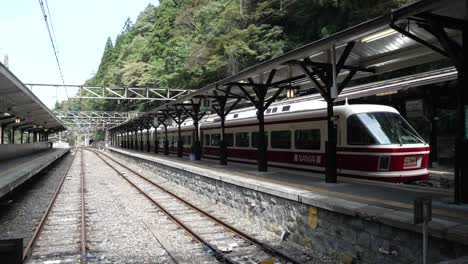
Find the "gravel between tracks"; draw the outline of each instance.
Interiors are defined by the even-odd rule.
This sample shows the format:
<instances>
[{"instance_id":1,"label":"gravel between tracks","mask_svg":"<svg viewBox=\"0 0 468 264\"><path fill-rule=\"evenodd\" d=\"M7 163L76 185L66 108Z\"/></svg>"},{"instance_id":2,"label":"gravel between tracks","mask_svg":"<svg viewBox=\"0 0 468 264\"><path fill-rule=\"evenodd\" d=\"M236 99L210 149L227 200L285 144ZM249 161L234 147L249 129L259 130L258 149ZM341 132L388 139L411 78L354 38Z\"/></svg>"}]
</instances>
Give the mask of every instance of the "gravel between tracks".
<instances>
[{"instance_id":1,"label":"gravel between tracks","mask_svg":"<svg viewBox=\"0 0 468 264\"><path fill-rule=\"evenodd\" d=\"M173 263L172 258L166 253L168 248L180 262L193 263L212 263L216 261L212 256L204 252L202 247L183 231L174 224L142 195L126 181L102 161L93 153L85 150L86 169L87 173L86 184L86 204L88 211L87 224L89 228L87 233L89 250L88 254L92 258L105 260L111 263ZM164 243L165 249L160 242ZM190 257L185 260L185 256Z\"/></svg>"},{"instance_id":2,"label":"gravel between tracks","mask_svg":"<svg viewBox=\"0 0 468 264\"><path fill-rule=\"evenodd\" d=\"M42 230L32 247L31 254L24 263L76 263L80 261L81 257L80 245L81 215L81 158L74 159L69 171L46 220Z\"/></svg>"},{"instance_id":3,"label":"gravel between tracks","mask_svg":"<svg viewBox=\"0 0 468 264\"><path fill-rule=\"evenodd\" d=\"M294 255L300 255L305 254L309 257L304 263L341 263L334 258L334 256L327 256L317 252L312 252L311 248L306 248L289 241L284 242L280 242L280 238L276 233L266 230L256 223L255 219L247 218L244 213L224 205L217 203L191 190L171 182L164 178L157 175L153 172L139 165L138 162L129 162L116 156L106 152L107 155L133 169L156 183L173 192L179 196L188 199L191 203L205 211L233 226L254 237L261 241L273 246L276 248L283 248L285 253L290 253Z\"/></svg>"}]
</instances>

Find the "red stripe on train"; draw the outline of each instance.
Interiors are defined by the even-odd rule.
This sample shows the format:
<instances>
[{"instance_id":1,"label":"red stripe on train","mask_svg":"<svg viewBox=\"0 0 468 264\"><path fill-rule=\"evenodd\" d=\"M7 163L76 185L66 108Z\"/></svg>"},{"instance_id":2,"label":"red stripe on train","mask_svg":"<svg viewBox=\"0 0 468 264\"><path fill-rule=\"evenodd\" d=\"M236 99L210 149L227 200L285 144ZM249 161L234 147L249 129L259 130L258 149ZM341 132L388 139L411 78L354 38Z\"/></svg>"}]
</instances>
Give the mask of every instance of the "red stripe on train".
<instances>
[{"instance_id":1,"label":"red stripe on train","mask_svg":"<svg viewBox=\"0 0 468 264\"><path fill-rule=\"evenodd\" d=\"M326 159L325 153L315 152L301 152L279 151L273 151L271 150L267 152L268 161L282 163L287 163L299 165L324 167ZM378 166L379 156L374 155L356 154L338 154L337 165L338 168L348 170L374 172L378 172ZM418 170L425 167L426 169L429 155L427 154L417 154L422 157L421 166L405 169L403 165L404 163L404 157L413 155L391 155L390 165L388 171L407 171ZM245 149L236 149L228 148L228 157L235 158L250 159L257 160L257 150ZM203 147L203 153L208 155L219 156L221 151L216 147Z\"/></svg>"},{"instance_id":2,"label":"red stripe on train","mask_svg":"<svg viewBox=\"0 0 468 264\"><path fill-rule=\"evenodd\" d=\"M354 178L358 179L375 180L387 182L408 182L418 180L424 180L428 179L429 175L427 174L423 174L414 176L392 177L370 176L363 176L351 174L342 173L338 173L338 177L339 176ZM286 169L299 171L316 173L324 175L324 171L302 168L294 168L286 166L276 165L269 164L269 166L274 167ZM255 165L258 163L253 162L241 161L228 159L229 162L232 162L246 164ZM219 158L207 157L203 158L214 160L219 160Z\"/></svg>"},{"instance_id":3,"label":"red stripe on train","mask_svg":"<svg viewBox=\"0 0 468 264\"><path fill-rule=\"evenodd\" d=\"M416 147L410 148L412 147L392 148L377 148L361 147L363 148L355 147L337 147L337 151L357 152L378 153L388 153L409 152L414 152L429 151L431 147L428 146L424 147Z\"/></svg>"}]
</instances>

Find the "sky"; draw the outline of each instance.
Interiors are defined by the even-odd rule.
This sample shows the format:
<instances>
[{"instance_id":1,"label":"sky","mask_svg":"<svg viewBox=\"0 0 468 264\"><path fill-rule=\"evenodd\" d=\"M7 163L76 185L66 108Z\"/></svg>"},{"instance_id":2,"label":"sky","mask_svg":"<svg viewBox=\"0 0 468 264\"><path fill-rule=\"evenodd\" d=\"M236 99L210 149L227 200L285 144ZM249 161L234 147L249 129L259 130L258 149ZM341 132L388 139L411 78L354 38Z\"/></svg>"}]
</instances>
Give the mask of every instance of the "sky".
<instances>
[{"instance_id":1,"label":"sky","mask_svg":"<svg viewBox=\"0 0 468 264\"><path fill-rule=\"evenodd\" d=\"M113 42L122 29L125 22L128 17L134 22L139 14L149 4L158 5L158 0L47 0L51 19L55 33L59 59L65 83L70 84L83 84L98 68L107 38L111 37ZM35 83L62 84L62 82L40 5L38 0L0 0L0 59L3 63L4 54L8 54L9 62L9 69L24 83ZM50 108L53 108L57 100L62 101L67 99L66 90L62 88L41 87L35 86L33 90L34 94ZM68 88L68 96L71 97L76 93L76 89ZM47 1L43 0L45 7Z\"/></svg>"}]
</instances>

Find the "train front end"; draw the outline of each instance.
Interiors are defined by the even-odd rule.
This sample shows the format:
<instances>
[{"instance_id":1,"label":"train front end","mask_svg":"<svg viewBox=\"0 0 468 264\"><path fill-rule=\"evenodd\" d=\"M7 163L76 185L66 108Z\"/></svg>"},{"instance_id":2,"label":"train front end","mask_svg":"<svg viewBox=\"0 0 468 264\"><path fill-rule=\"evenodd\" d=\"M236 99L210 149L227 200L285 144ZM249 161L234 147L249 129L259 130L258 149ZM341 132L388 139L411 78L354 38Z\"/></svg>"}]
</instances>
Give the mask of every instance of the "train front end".
<instances>
[{"instance_id":1,"label":"train front end","mask_svg":"<svg viewBox=\"0 0 468 264\"><path fill-rule=\"evenodd\" d=\"M417 180L423 180L428 178L428 174L427 167L430 147L422 138L394 108L383 106L356 105L346 112L344 136L346 144L339 147L339 173L344 176L377 180L391 182L407 182Z\"/></svg>"}]
</instances>

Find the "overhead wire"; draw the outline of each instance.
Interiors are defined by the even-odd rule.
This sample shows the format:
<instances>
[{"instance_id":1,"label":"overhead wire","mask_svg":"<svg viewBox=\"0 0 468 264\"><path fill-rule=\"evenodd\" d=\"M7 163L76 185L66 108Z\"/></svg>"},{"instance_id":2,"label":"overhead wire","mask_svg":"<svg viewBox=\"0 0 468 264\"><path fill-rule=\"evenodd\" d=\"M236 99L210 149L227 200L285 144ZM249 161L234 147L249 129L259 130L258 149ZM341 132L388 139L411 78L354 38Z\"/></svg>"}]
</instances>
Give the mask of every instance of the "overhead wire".
<instances>
[{"instance_id":1,"label":"overhead wire","mask_svg":"<svg viewBox=\"0 0 468 264\"><path fill-rule=\"evenodd\" d=\"M278 14L279 12L284 10L291 6L297 2L297 0L291 0L288 5L284 6L283 7L284 2L282 0L281 3L281 7L277 11L273 11L271 14L259 21L254 24L257 25L258 25L264 22L274 16Z\"/></svg>"},{"instance_id":2,"label":"overhead wire","mask_svg":"<svg viewBox=\"0 0 468 264\"><path fill-rule=\"evenodd\" d=\"M56 60L60 75L63 84L65 84L65 83L62 71L60 64L57 50L56 46L56 42L54 42L54 38L52 36L51 28L54 28L50 20L50 26L49 23L47 13L48 13L50 17L50 12L48 7L47 0L46 1L47 11L46 13L46 9L42 0L39 0L39 2L46 26L48 33L52 46ZM66 87L65 88L67 99L69 99L68 93Z\"/></svg>"},{"instance_id":3,"label":"overhead wire","mask_svg":"<svg viewBox=\"0 0 468 264\"><path fill-rule=\"evenodd\" d=\"M54 28L52 19L49 8L48 3L48 2L49 1L45 0L46 8L47 8L47 12L51 27L52 31L52 33L56 49L57 49L57 54L61 53L59 51L59 50L57 42L57 38L56 37Z\"/></svg>"}]
</instances>

